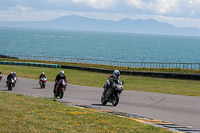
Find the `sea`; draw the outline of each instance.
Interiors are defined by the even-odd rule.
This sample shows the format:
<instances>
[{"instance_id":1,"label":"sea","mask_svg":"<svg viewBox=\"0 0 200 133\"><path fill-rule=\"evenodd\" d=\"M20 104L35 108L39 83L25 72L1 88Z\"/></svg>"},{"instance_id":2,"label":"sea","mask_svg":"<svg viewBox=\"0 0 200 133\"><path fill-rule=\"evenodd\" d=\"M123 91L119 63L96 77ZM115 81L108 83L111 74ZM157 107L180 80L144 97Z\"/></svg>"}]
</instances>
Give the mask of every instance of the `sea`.
<instances>
[{"instance_id":1,"label":"sea","mask_svg":"<svg viewBox=\"0 0 200 133\"><path fill-rule=\"evenodd\" d=\"M157 35L146 34L124 33L103 32L83 31L56 30L44 29L36 29L14 28L10 28L0 27L0 54L9 55L20 55L39 56L60 57L71 58L92 59L96 59L116 61L137 62L163 62L186 63L200 63L200 37L184 36Z\"/></svg>"}]
</instances>

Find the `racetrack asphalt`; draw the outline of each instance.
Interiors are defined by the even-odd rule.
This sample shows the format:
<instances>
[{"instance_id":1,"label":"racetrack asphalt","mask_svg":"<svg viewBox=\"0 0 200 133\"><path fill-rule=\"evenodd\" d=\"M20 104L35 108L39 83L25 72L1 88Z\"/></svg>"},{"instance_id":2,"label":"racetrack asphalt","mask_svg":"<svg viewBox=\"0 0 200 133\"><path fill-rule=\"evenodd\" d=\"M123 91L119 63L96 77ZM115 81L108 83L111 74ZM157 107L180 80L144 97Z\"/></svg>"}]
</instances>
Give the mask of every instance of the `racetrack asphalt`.
<instances>
[{"instance_id":1,"label":"racetrack asphalt","mask_svg":"<svg viewBox=\"0 0 200 133\"><path fill-rule=\"evenodd\" d=\"M80 104L93 106L111 110L129 113L149 118L161 120L173 123L182 126L192 126L193 128L200 129L200 97L188 96L165 94L158 93L144 92L124 90L120 96L120 100L118 105L114 108L109 102L106 106L102 106L100 99L103 90L102 88L83 86L69 84L64 94L62 101L66 101ZM54 82L47 82L45 89L41 89L39 85L39 80L30 79L22 78L18 77L18 81L17 81L16 86L12 91L8 91L6 84L6 78L5 74L0 84L0 91L3 91L16 94L22 94L37 97L53 97L53 92ZM103 82L102 85L103 87Z\"/></svg>"}]
</instances>

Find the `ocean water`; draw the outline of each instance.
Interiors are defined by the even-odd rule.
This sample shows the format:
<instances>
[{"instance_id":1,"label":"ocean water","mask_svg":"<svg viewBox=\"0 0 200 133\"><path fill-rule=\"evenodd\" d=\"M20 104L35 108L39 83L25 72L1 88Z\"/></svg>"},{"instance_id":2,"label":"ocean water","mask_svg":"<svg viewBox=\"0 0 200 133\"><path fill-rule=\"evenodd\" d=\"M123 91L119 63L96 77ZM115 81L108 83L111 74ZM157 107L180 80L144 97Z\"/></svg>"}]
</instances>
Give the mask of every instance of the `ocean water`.
<instances>
[{"instance_id":1,"label":"ocean water","mask_svg":"<svg viewBox=\"0 0 200 133\"><path fill-rule=\"evenodd\" d=\"M4 28L0 27L0 54L11 55L23 55L46 56L73 58L94 59L110 60L117 61L140 62L166 62L189 63L200 63L200 38L198 37L175 36L159 35L134 34L128 33L117 33L99 32L77 31L52 30L36 29L10 28Z\"/></svg>"}]
</instances>

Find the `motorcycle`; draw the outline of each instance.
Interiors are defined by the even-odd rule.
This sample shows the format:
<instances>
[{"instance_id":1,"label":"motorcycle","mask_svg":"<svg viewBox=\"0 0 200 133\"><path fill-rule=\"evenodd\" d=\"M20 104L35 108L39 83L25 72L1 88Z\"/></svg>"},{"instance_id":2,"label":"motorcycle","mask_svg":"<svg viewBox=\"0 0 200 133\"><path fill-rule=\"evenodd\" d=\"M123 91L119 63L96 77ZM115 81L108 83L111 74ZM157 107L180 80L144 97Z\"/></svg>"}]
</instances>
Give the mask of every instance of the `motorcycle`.
<instances>
[{"instance_id":1,"label":"motorcycle","mask_svg":"<svg viewBox=\"0 0 200 133\"><path fill-rule=\"evenodd\" d=\"M42 77L41 76L39 83L41 88L45 88L46 83L47 79L48 78Z\"/></svg>"},{"instance_id":2,"label":"motorcycle","mask_svg":"<svg viewBox=\"0 0 200 133\"><path fill-rule=\"evenodd\" d=\"M103 94L101 96L101 103L104 105L108 104L106 103L108 102L112 103L113 106L117 106L117 105L119 101L119 96L123 90L123 87L124 81L121 82L120 80L116 80L106 92L105 95L103 91Z\"/></svg>"},{"instance_id":3,"label":"motorcycle","mask_svg":"<svg viewBox=\"0 0 200 133\"><path fill-rule=\"evenodd\" d=\"M17 81L17 76L14 76L14 82L13 86L14 88Z\"/></svg>"},{"instance_id":4,"label":"motorcycle","mask_svg":"<svg viewBox=\"0 0 200 133\"><path fill-rule=\"evenodd\" d=\"M64 92L66 89L67 84L64 79L60 79L56 87L56 92L55 90L54 95L57 99L58 96L61 100L63 98Z\"/></svg>"},{"instance_id":5,"label":"motorcycle","mask_svg":"<svg viewBox=\"0 0 200 133\"><path fill-rule=\"evenodd\" d=\"M7 81L8 90L12 90L12 87L15 87L15 82L13 78L11 78L11 79Z\"/></svg>"},{"instance_id":6,"label":"motorcycle","mask_svg":"<svg viewBox=\"0 0 200 133\"><path fill-rule=\"evenodd\" d=\"M3 76L4 75L0 74L0 82L1 80Z\"/></svg>"}]
</instances>

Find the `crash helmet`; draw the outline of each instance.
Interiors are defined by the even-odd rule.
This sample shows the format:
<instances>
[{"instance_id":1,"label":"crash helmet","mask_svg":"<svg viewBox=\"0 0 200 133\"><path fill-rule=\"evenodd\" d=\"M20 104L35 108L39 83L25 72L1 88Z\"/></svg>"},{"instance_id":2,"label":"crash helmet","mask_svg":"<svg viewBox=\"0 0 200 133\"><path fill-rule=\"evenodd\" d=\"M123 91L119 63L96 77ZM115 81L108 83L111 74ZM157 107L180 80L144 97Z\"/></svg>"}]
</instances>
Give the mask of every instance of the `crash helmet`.
<instances>
[{"instance_id":1,"label":"crash helmet","mask_svg":"<svg viewBox=\"0 0 200 133\"><path fill-rule=\"evenodd\" d=\"M120 74L119 70L114 70L113 74L114 76L114 77L118 78Z\"/></svg>"},{"instance_id":2,"label":"crash helmet","mask_svg":"<svg viewBox=\"0 0 200 133\"><path fill-rule=\"evenodd\" d=\"M13 72L13 74L16 74L16 72Z\"/></svg>"},{"instance_id":3,"label":"crash helmet","mask_svg":"<svg viewBox=\"0 0 200 133\"><path fill-rule=\"evenodd\" d=\"M10 75L14 74L12 73L14 72L10 72Z\"/></svg>"},{"instance_id":4,"label":"crash helmet","mask_svg":"<svg viewBox=\"0 0 200 133\"><path fill-rule=\"evenodd\" d=\"M46 73L42 72L43 75Z\"/></svg>"},{"instance_id":5,"label":"crash helmet","mask_svg":"<svg viewBox=\"0 0 200 133\"><path fill-rule=\"evenodd\" d=\"M64 71L62 69L60 72L60 76L63 77L64 77Z\"/></svg>"}]
</instances>

